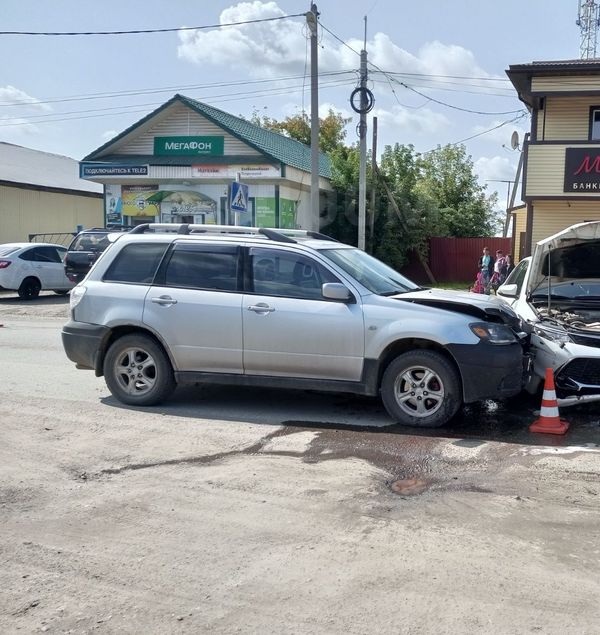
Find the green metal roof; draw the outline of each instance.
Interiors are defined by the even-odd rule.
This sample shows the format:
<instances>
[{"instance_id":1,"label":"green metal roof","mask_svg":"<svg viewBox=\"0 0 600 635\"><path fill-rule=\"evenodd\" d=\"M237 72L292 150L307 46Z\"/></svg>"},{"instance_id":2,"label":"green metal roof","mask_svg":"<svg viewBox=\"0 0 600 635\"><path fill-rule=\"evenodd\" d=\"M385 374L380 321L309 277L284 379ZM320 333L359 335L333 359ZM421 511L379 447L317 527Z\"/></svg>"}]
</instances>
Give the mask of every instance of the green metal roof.
<instances>
[{"instance_id":1,"label":"green metal roof","mask_svg":"<svg viewBox=\"0 0 600 635\"><path fill-rule=\"evenodd\" d=\"M311 147L300 142L273 131L258 126L246 120L179 94L176 94L173 98L151 113L131 126L116 137L85 157L84 161L106 159L99 154L121 138L130 133L176 101L183 103L238 139L267 156L283 164L311 173ZM319 173L322 177L331 178L331 168L329 158L324 154L319 152ZM111 159L115 161L115 155L111 155Z\"/></svg>"}]
</instances>

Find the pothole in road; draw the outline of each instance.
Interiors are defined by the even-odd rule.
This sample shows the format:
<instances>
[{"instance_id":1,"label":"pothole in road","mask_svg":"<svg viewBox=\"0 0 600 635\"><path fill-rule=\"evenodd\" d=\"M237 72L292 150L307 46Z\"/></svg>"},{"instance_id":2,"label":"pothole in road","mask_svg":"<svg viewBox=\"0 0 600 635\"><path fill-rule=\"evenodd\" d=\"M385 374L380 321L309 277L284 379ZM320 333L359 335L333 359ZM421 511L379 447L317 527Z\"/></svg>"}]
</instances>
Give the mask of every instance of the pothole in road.
<instances>
[{"instance_id":1,"label":"pothole in road","mask_svg":"<svg viewBox=\"0 0 600 635\"><path fill-rule=\"evenodd\" d=\"M393 481L390 486L391 490L395 493L404 496L414 496L419 495L426 491L431 486L432 482L419 478L407 478Z\"/></svg>"}]
</instances>

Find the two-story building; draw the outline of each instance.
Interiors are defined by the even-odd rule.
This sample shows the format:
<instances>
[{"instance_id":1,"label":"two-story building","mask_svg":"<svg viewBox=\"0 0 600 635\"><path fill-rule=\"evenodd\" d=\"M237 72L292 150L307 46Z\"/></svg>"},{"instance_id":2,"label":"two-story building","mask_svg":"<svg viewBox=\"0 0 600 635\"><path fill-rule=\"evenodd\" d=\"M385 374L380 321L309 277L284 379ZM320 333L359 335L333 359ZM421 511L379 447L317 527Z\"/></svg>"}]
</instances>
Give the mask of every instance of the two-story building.
<instances>
[{"instance_id":1,"label":"two-story building","mask_svg":"<svg viewBox=\"0 0 600 635\"><path fill-rule=\"evenodd\" d=\"M536 242L575 223L592 220L600 220L600 60L545 61L510 66L506 73L517 90L520 99L526 104L532 115L530 135L523 145L524 159L522 197L526 207L515 210L513 230L515 256L519 258L529 255Z\"/></svg>"}]
</instances>

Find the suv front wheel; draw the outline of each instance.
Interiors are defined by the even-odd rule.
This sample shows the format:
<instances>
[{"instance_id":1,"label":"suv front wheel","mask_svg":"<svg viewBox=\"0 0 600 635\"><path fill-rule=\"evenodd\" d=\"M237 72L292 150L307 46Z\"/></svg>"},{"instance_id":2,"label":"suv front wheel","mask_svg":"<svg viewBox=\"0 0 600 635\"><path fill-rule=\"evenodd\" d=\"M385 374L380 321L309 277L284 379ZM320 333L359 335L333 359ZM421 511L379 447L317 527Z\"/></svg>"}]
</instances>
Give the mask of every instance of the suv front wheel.
<instances>
[{"instance_id":1,"label":"suv front wheel","mask_svg":"<svg viewBox=\"0 0 600 635\"><path fill-rule=\"evenodd\" d=\"M402 354L392 361L384 373L381 386L381 394L384 405L390 416L396 421L404 425L423 427L438 427L445 424L455 415L461 404L460 385L456 370L446 358L437 352L428 350L417 350Z\"/></svg>"},{"instance_id":2,"label":"suv front wheel","mask_svg":"<svg viewBox=\"0 0 600 635\"><path fill-rule=\"evenodd\" d=\"M104 360L103 371L107 385L111 393L120 401L127 404L139 406L148 406L158 404L169 396L176 386L173 370L169 360L163 349L151 337L141 335L126 335L116 340L110 347Z\"/></svg>"}]
</instances>

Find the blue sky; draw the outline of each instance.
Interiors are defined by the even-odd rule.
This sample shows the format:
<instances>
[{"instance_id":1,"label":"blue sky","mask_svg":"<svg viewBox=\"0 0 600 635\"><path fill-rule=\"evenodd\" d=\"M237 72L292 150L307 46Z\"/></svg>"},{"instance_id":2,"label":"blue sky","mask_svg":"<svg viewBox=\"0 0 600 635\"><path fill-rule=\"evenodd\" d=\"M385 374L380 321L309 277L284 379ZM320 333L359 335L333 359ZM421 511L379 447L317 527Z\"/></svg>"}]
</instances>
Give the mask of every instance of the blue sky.
<instances>
[{"instance_id":1,"label":"blue sky","mask_svg":"<svg viewBox=\"0 0 600 635\"><path fill-rule=\"evenodd\" d=\"M492 190L498 189L501 207L506 196L506 184L488 181L514 178L519 153L509 149L511 132L528 130L528 116L510 123L519 113L497 115L523 109L503 71L511 64L554 59L576 59L579 55L579 30L575 24L578 0L426 0L320 0L321 23L347 44L343 45L323 29L320 35L321 109L333 108L351 116L348 98L355 85L359 58L350 48L361 49L365 13L368 17L367 47L370 60L388 74L373 72L371 78L379 127L379 148L396 142L414 145L418 151L426 151L440 144L453 143L507 122L496 130L465 142L480 178ZM250 115L255 111L278 119L310 107L309 78L304 79L307 58L306 31L302 17L273 22L209 30L137 35L64 37L0 35L0 140L80 159L178 92L236 114ZM51 0L1 0L0 23L4 31L89 31L178 28L303 13L309 9L309 1L291 0L240 2L216 0ZM348 127L348 142L356 141L356 118ZM463 112L450 106L490 113L478 114Z\"/></svg>"}]
</instances>

